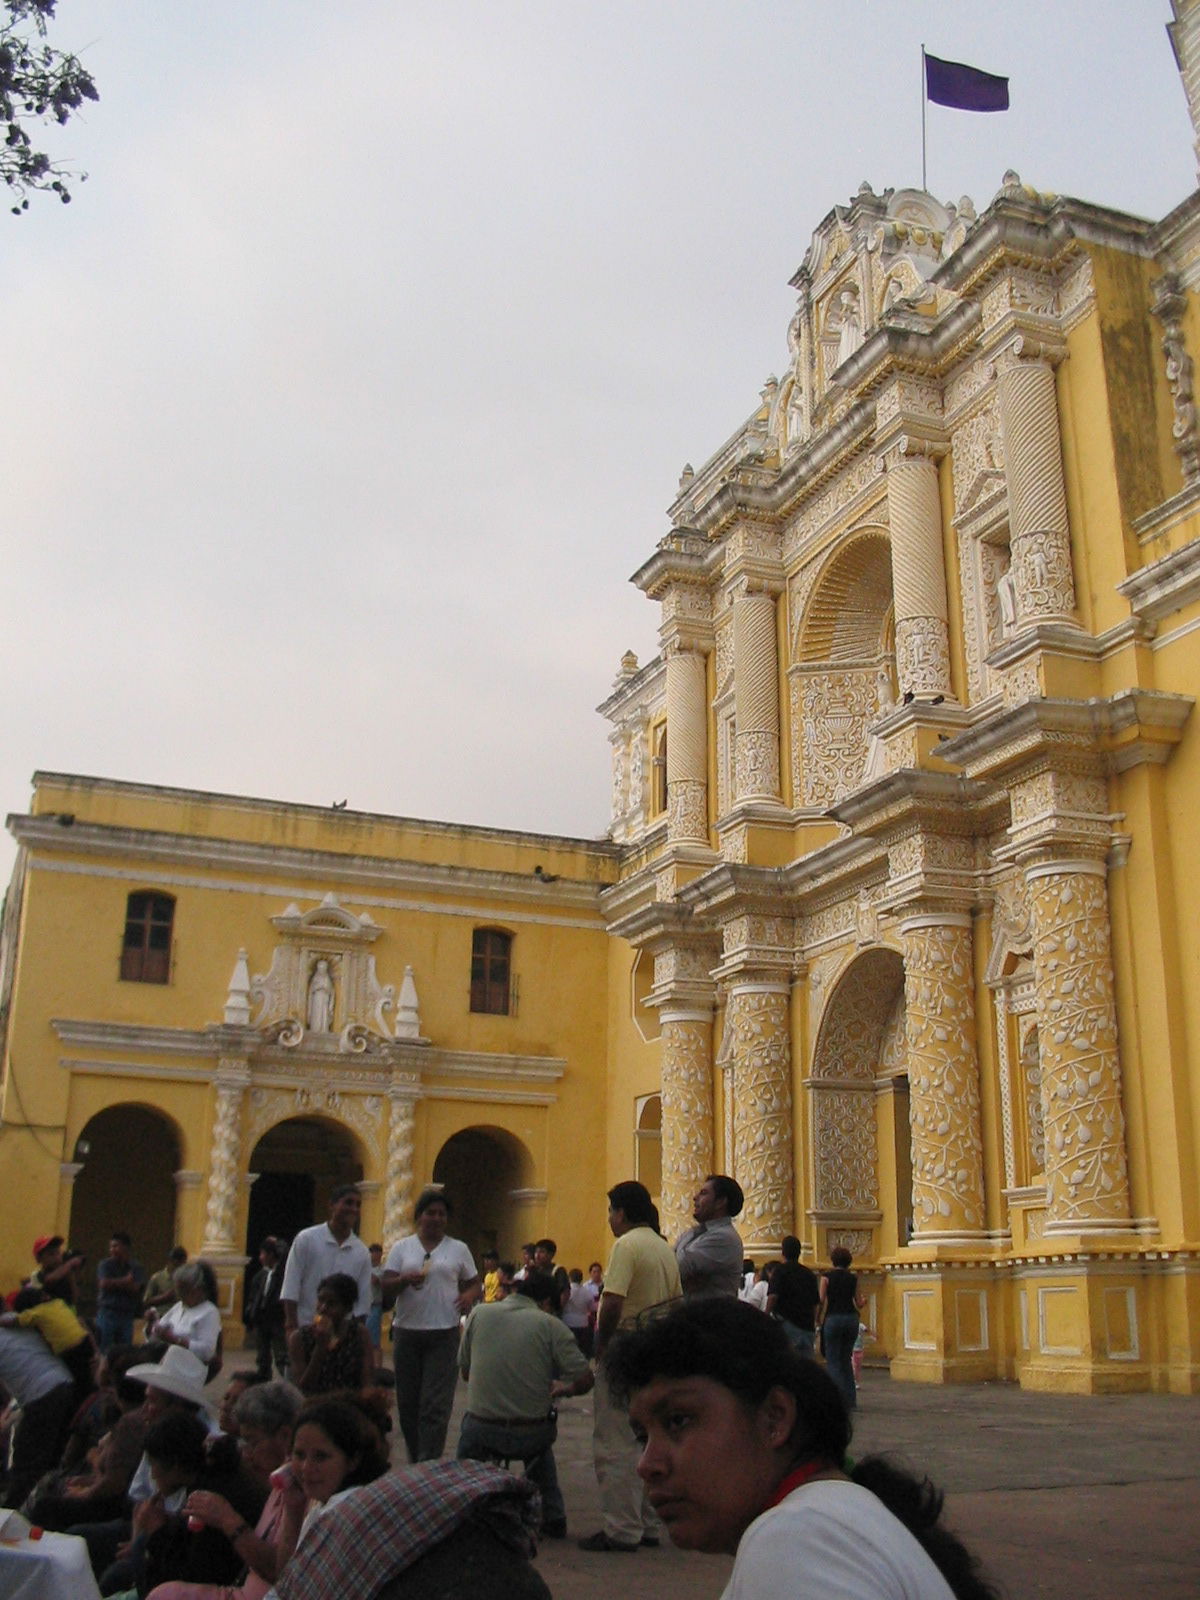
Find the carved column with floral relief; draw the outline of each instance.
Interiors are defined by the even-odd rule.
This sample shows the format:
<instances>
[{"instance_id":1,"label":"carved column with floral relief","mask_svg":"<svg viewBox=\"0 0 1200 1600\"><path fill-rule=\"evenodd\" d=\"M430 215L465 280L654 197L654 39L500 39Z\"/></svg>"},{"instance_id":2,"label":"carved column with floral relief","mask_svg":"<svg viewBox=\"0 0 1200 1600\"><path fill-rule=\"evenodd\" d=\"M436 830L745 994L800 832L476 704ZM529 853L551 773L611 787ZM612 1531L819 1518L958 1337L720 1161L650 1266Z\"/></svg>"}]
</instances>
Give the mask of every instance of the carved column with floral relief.
<instances>
[{"instance_id":1,"label":"carved column with floral relief","mask_svg":"<svg viewBox=\"0 0 1200 1600\"><path fill-rule=\"evenodd\" d=\"M207 1255L233 1253L237 1247L234 1235L237 1219L238 1175L243 1105L250 1078L249 1064L245 1059L221 1058L214 1079L216 1097L209 1165L209 1178L202 1252Z\"/></svg>"},{"instance_id":2,"label":"carved column with floral relief","mask_svg":"<svg viewBox=\"0 0 1200 1600\"><path fill-rule=\"evenodd\" d=\"M758 971L743 969L730 979L727 986L726 1051L733 1084L733 1174L745 1192L745 1206L738 1224L746 1250L777 1250L780 1237L794 1231L795 1214L790 1026L790 980L776 969Z\"/></svg>"},{"instance_id":3,"label":"carved column with floral relief","mask_svg":"<svg viewBox=\"0 0 1200 1600\"><path fill-rule=\"evenodd\" d=\"M1037 345L1018 337L998 360L997 386L1009 492L1011 569L1015 596L1017 627L1048 622L1075 624L1075 596L1054 367Z\"/></svg>"},{"instance_id":4,"label":"carved column with floral relief","mask_svg":"<svg viewBox=\"0 0 1200 1600\"><path fill-rule=\"evenodd\" d=\"M1032 915L1047 1194L1047 1233L1125 1230L1132 1226L1105 859L1097 854L1060 855L1044 850L1023 862Z\"/></svg>"},{"instance_id":5,"label":"carved column with floral relief","mask_svg":"<svg viewBox=\"0 0 1200 1600\"><path fill-rule=\"evenodd\" d=\"M902 915L899 925L905 972L906 1042L909 1090L914 1228L916 1242L957 1242L980 1237L986 1229L979 1070L976 1046L972 922L969 912L938 908Z\"/></svg>"},{"instance_id":6,"label":"carved column with floral relief","mask_svg":"<svg viewBox=\"0 0 1200 1600\"><path fill-rule=\"evenodd\" d=\"M714 1133L712 1020L715 991L711 973L716 963L716 948L707 943L673 944L655 954L655 984L650 999L658 1008L661 1027L661 1151L662 1167L661 1222L664 1235L671 1240L691 1226L693 1196L714 1165Z\"/></svg>"}]
</instances>

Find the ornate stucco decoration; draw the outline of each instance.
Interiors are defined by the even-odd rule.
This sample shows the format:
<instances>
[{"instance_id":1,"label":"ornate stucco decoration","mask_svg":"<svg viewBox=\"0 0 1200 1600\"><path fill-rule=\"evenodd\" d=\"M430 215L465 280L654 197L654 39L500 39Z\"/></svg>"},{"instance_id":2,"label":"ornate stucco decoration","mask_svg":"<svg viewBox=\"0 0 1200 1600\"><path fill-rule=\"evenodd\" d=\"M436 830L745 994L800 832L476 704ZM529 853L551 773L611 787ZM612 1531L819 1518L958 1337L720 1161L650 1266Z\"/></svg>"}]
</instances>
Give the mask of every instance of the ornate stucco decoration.
<instances>
[{"instance_id":1,"label":"ornate stucco decoration","mask_svg":"<svg viewBox=\"0 0 1200 1600\"><path fill-rule=\"evenodd\" d=\"M1182 323L1186 302L1179 279L1167 274L1159 282L1152 309L1163 325L1162 349L1173 408L1172 432L1175 450L1180 460L1185 482L1189 484L1200 478L1200 419L1197 412L1193 363L1186 347Z\"/></svg>"},{"instance_id":2,"label":"ornate stucco decoration","mask_svg":"<svg viewBox=\"0 0 1200 1600\"><path fill-rule=\"evenodd\" d=\"M307 1050L345 1054L366 1054L393 1037L387 1014L394 1006L394 986L380 984L369 947L382 931L367 912L359 916L342 907L331 892L315 908L303 913L294 903L272 921L280 936L268 973L253 976L249 986L249 998L259 1006L251 1024L284 1049L295 1049L303 1043ZM406 1018L410 1038L416 991L407 1001Z\"/></svg>"}]
</instances>

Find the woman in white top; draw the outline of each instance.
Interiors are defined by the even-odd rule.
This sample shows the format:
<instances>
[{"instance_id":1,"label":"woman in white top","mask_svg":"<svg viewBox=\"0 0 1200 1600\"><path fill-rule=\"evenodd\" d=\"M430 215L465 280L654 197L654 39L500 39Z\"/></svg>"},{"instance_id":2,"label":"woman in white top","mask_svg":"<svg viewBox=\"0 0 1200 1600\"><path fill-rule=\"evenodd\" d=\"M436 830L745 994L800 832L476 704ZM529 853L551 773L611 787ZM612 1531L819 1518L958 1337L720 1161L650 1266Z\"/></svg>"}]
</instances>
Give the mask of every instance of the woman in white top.
<instances>
[{"instance_id":1,"label":"woman in white top","mask_svg":"<svg viewBox=\"0 0 1200 1600\"><path fill-rule=\"evenodd\" d=\"M411 1461L437 1460L443 1451L456 1386L460 1318L470 1309L478 1293L479 1276L469 1249L460 1241L447 1236L451 1202L442 1190L430 1189L420 1195L414 1209L415 1232L392 1246L383 1269L384 1304L395 1301L392 1326L399 1422Z\"/></svg>"},{"instance_id":2,"label":"woman in white top","mask_svg":"<svg viewBox=\"0 0 1200 1600\"><path fill-rule=\"evenodd\" d=\"M638 1470L673 1542L684 1548L737 1554L724 1600L793 1600L799 1592L848 1600L995 1600L995 1591L979 1576L972 1556L938 1521L943 1497L932 1487L874 1457L852 1465L846 1457L851 1421L834 1383L814 1361L798 1356L780 1325L741 1301L715 1298L679 1302L671 1311L616 1336L604 1360L611 1385L628 1396L630 1421L644 1446Z\"/></svg>"},{"instance_id":3,"label":"woman in white top","mask_svg":"<svg viewBox=\"0 0 1200 1600\"><path fill-rule=\"evenodd\" d=\"M179 1299L153 1323L150 1333L151 1339L185 1346L207 1366L214 1362L221 1333L221 1317L218 1307L213 1303L208 1277L211 1270L206 1263L195 1261L178 1268L173 1275L173 1283Z\"/></svg>"}]
</instances>

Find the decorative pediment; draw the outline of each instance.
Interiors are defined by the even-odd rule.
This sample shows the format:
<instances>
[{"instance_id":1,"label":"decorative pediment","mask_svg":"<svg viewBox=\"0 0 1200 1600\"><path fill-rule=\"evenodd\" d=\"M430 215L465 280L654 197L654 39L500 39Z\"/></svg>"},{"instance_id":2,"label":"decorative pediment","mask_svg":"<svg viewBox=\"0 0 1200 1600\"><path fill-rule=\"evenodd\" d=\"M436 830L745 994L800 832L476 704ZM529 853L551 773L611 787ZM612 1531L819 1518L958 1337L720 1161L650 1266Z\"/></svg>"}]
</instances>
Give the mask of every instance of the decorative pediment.
<instances>
[{"instance_id":1,"label":"decorative pediment","mask_svg":"<svg viewBox=\"0 0 1200 1600\"><path fill-rule=\"evenodd\" d=\"M225 1022L259 1029L267 1042L286 1048L338 1054L368 1054L395 1038L420 1040L417 994L410 967L406 970L399 1017L394 1032L387 1015L395 1008L395 988L379 982L370 946L383 931L367 912L358 915L344 907L331 892L319 904L304 912L294 903L270 919L279 936L268 972L250 976L245 950L238 952L225 1009Z\"/></svg>"}]
</instances>

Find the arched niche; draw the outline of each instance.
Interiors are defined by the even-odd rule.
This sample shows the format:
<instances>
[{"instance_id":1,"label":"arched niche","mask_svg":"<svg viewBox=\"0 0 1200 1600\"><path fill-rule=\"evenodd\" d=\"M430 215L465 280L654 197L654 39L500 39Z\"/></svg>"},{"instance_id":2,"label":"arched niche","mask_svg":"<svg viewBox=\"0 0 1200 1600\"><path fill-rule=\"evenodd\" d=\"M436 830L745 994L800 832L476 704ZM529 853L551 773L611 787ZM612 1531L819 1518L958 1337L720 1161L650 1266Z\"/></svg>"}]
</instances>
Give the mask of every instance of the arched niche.
<instances>
[{"instance_id":1,"label":"arched niche","mask_svg":"<svg viewBox=\"0 0 1200 1600\"><path fill-rule=\"evenodd\" d=\"M533 1187L535 1172L533 1157L521 1140L506 1130L495 1126L479 1125L459 1130L442 1145L433 1165L433 1182L444 1187L454 1206L450 1232L467 1243L477 1261L484 1250L494 1248L505 1258L516 1258L521 1242L520 1195Z\"/></svg>"},{"instance_id":2,"label":"arched niche","mask_svg":"<svg viewBox=\"0 0 1200 1600\"><path fill-rule=\"evenodd\" d=\"M823 566L795 631L790 673L793 729L793 792L803 807L825 810L861 784L867 760L870 727L895 699L894 624L890 546L886 528L864 524L841 542Z\"/></svg>"},{"instance_id":3,"label":"arched niche","mask_svg":"<svg viewBox=\"0 0 1200 1600\"><path fill-rule=\"evenodd\" d=\"M95 1264L107 1254L109 1238L116 1229L131 1234L135 1258L150 1272L161 1266L176 1238L176 1174L181 1164L182 1139L176 1124L157 1108L141 1103L121 1103L98 1112L85 1124L75 1142L74 1159L81 1164L73 1184L69 1242L88 1256L88 1268L80 1278L80 1309L91 1315L95 1304Z\"/></svg>"},{"instance_id":4,"label":"arched niche","mask_svg":"<svg viewBox=\"0 0 1200 1600\"><path fill-rule=\"evenodd\" d=\"M874 1229L881 1219L879 1134L876 1113L876 1079L901 1074L903 1027L904 969L898 952L876 946L855 956L834 984L820 1022L810 1081L814 1217L827 1225L836 1242L846 1242L857 1257L869 1253L874 1247ZM901 1129L907 1152L907 1117Z\"/></svg>"}]
</instances>

